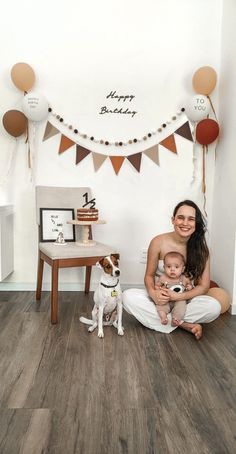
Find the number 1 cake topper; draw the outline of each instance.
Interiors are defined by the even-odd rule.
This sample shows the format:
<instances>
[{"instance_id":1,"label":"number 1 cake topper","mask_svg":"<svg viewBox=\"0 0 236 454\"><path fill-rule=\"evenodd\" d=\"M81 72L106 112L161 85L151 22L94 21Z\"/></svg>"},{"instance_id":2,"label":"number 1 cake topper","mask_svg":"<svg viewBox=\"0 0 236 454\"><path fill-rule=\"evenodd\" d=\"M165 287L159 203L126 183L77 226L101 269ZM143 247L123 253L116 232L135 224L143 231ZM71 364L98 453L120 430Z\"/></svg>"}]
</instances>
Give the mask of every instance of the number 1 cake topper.
<instances>
[{"instance_id":1,"label":"number 1 cake topper","mask_svg":"<svg viewBox=\"0 0 236 454\"><path fill-rule=\"evenodd\" d=\"M89 205L90 205L90 208L94 208L96 204L96 199L94 198L90 200L88 200L88 195L87 191L84 195L83 193L83 197L85 198L85 202L82 206L83 208Z\"/></svg>"}]
</instances>

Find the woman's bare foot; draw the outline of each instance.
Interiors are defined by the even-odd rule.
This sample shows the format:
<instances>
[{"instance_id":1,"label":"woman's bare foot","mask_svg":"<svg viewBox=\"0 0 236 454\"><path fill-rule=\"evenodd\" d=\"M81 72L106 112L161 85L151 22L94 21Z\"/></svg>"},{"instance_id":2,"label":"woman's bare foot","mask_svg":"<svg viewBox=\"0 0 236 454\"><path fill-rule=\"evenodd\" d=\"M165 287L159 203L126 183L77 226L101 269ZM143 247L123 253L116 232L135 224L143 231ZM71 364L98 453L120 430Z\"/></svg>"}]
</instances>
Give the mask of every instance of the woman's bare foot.
<instances>
[{"instance_id":1,"label":"woman's bare foot","mask_svg":"<svg viewBox=\"0 0 236 454\"><path fill-rule=\"evenodd\" d=\"M158 311L159 316L161 320L161 322L163 325L167 325L168 323L168 321L166 313L163 311Z\"/></svg>"},{"instance_id":2,"label":"woman's bare foot","mask_svg":"<svg viewBox=\"0 0 236 454\"><path fill-rule=\"evenodd\" d=\"M200 324L194 323L183 322L183 323L178 326L192 333L198 341L202 336L202 326Z\"/></svg>"}]
</instances>

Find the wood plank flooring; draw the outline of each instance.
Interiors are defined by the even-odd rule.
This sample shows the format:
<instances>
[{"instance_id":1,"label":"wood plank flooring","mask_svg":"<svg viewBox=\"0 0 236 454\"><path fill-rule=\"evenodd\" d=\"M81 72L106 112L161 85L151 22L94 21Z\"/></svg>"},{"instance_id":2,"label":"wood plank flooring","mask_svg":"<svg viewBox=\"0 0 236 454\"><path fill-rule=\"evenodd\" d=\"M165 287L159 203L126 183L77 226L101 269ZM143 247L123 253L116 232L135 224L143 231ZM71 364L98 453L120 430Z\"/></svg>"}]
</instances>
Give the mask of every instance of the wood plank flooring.
<instances>
[{"instance_id":1,"label":"wood plank flooring","mask_svg":"<svg viewBox=\"0 0 236 454\"><path fill-rule=\"evenodd\" d=\"M192 335L179 329L169 335L151 331L141 326L132 316L124 313L123 322L125 329L125 336L120 338L114 328L106 327L104 339L99 339L96 332L89 334L86 326L79 322L80 314L90 316L93 294L86 296L81 292L59 292L59 324L52 326L50 322L50 294L44 291L41 302L36 302L34 292L0 292L0 454L179 454L236 454L236 317L225 314L213 323L204 326L204 337L198 343Z\"/></svg>"}]
</instances>

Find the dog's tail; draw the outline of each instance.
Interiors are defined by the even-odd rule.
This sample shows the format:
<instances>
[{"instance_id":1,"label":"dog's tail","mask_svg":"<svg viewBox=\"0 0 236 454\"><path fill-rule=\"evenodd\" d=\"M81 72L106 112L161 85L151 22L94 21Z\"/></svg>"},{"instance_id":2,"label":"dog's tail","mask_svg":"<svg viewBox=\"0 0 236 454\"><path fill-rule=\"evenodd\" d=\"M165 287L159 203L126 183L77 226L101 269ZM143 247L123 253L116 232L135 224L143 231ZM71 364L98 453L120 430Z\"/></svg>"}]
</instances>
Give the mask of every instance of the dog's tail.
<instances>
[{"instance_id":1,"label":"dog's tail","mask_svg":"<svg viewBox=\"0 0 236 454\"><path fill-rule=\"evenodd\" d=\"M83 323L89 325L93 325L93 323L94 323L92 319L88 319L84 317L80 317L79 320Z\"/></svg>"}]
</instances>

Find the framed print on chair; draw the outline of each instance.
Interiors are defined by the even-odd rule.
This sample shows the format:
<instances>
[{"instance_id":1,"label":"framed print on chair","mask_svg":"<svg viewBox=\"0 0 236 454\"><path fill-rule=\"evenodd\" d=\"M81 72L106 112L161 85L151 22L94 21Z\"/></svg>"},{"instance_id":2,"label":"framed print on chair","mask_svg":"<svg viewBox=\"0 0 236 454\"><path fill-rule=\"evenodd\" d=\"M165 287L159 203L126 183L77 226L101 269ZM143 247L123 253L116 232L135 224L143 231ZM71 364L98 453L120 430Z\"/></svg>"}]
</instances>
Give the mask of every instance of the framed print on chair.
<instances>
[{"instance_id":1,"label":"framed print on chair","mask_svg":"<svg viewBox=\"0 0 236 454\"><path fill-rule=\"evenodd\" d=\"M63 235L65 242L75 242L75 229L74 225L66 223L69 221L74 220L74 209L68 208L40 208L40 242L55 242L57 238L60 231L63 231Z\"/></svg>"}]
</instances>

